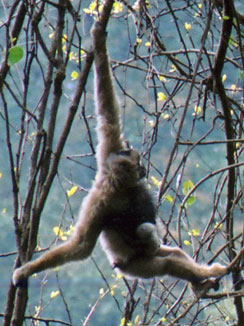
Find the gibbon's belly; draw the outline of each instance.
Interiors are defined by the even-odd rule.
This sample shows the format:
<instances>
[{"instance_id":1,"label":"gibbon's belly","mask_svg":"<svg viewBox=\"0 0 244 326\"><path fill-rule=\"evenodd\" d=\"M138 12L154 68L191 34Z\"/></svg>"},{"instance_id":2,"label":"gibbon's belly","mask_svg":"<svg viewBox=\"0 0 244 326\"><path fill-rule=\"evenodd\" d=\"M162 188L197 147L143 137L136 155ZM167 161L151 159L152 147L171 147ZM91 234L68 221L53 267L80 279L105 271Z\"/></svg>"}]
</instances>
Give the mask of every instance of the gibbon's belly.
<instances>
[{"instance_id":1,"label":"gibbon's belly","mask_svg":"<svg viewBox=\"0 0 244 326\"><path fill-rule=\"evenodd\" d=\"M124 241L119 232L116 231L108 228L107 228L102 231L102 232L100 236L100 241L102 248L105 252L111 265L114 266L117 264L121 264L125 263L126 264L130 259L130 258L134 256L136 252L136 249L131 246L130 246Z\"/></svg>"}]
</instances>

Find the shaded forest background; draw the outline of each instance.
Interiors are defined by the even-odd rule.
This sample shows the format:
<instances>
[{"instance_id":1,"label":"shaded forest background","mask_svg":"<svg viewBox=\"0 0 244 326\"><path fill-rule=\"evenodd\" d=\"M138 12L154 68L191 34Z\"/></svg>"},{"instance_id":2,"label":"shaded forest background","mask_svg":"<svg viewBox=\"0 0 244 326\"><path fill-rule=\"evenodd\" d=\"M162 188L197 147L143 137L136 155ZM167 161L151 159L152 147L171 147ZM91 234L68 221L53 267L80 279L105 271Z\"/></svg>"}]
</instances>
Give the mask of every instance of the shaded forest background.
<instances>
[{"instance_id":1,"label":"shaded forest background","mask_svg":"<svg viewBox=\"0 0 244 326\"><path fill-rule=\"evenodd\" d=\"M72 0L8 1L2 0L0 4L0 202L0 268L1 274L0 317L4 326L39 325L139 326L146 325L244 325L243 288L242 269L238 268L221 280L219 292L210 292L205 300L196 298L186 283L169 277L164 277L149 281L128 280L113 272L98 244L91 258L84 262L70 264L55 270L41 273L30 278L28 288L16 290L10 282L13 268L52 246L65 240L73 230L80 204L95 178L96 120L94 114L92 60L87 54L91 49L90 29L103 4L97 1ZM173 246L179 245L200 263L220 262L226 265L244 245L243 202L243 99L244 63L243 42L244 4L240 1L229 0L201 1L139 0L135 2L123 0L115 3L108 27L108 44L116 89L121 103L121 119L126 139L141 153L147 170L147 182L158 205L158 214L164 226L163 241Z\"/></svg>"}]
</instances>

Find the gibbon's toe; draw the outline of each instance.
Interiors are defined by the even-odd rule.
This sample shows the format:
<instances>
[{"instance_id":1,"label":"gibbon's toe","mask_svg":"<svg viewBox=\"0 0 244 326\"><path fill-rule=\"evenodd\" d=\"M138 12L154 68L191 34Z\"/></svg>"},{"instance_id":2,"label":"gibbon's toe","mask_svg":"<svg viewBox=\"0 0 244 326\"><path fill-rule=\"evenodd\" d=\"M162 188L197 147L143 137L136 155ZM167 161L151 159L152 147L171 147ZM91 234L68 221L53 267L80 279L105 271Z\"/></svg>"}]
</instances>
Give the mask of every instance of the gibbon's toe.
<instances>
[{"instance_id":1,"label":"gibbon's toe","mask_svg":"<svg viewBox=\"0 0 244 326\"><path fill-rule=\"evenodd\" d=\"M21 288L27 287L27 279L23 274L21 266L20 268L18 268L14 271L12 279L13 283L16 287L23 287Z\"/></svg>"}]
</instances>

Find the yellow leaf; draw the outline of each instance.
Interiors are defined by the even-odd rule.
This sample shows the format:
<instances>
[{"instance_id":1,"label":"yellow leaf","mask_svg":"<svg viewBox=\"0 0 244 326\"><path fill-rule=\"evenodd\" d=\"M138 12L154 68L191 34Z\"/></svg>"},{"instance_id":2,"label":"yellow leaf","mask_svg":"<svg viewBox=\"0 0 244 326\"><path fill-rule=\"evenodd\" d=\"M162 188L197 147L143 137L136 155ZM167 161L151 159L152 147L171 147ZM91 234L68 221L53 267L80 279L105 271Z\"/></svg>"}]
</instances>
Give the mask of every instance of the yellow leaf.
<instances>
[{"instance_id":1,"label":"yellow leaf","mask_svg":"<svg viewBox=\"0 0 244 326\"><path fill-rule=\"evenodd\" d=\"M65 43L68 39L67 35L65 34L63 34L62 41L62 43Z\"/></svg>"},{"instance_id":2,"label":"yellow leaf","mask_svg":"<svg viewBox=\"0 0 244 326\"><path fill-rule=\"evenodd\" d=\"M78 72L77 71L73 71L71 74L71 80L76 80L79 76Z\"/></svg>"},{"instance_id":3,"label":"yellow leaf","mask_svg":"<svg viewBox=\"0 0 244 326\"><path fill-rule=\"evenodd\" d=\"M119 280L123 278L123 275L121 274L117 274L116 277L117 280Z\"/></svg>"},{"instance_id":4,"label":"yellow leaf","mask_svg":"<svg viewBox=\"0 0 244 326\"><path fill-rule=\"evenodd\" d=\"M222 82L225 82L227 78L227 75L225 73L222 77Z\"/></svg>"},{"instance_id":5,"label":"yellow leaf","mask_svg":"<svg viewBox=\"0 0 244 326\"><path fill-rule=\"evenodd\" d=\"M140 315L138 315L135 317L134 324L137 325L139 323Z\"/></svg>"},{"instance_id":6,"label":"yellow leaf","mask_svg":"<svg viewBox=\"0 0 244 326\"><path fill-rule=\"evenodd\" d=\"M223 226L223 224L219 222L216 222L215 227L214 225L214 229L216 229L221 230Z\"/></svg>"},{"instance_id":7,"label":"yellow leaf","mask_svg":"<svg viewBox=\"0 0 244 326\"><path fill-rule=\"evenodd\" d=\"M50 298L53 299L54 298L60 294L60 291L58 290L56 291L52 291L50 295Z\"/></svg>"},{"instance_id":8,"label":"yellow leaf","mask_svg":"<svg viewBox=\"0 0 244 326\"><path fill-rule=\"evenodd\" d=\"M76 59L75 55L73 51L72 50L69 54L69 60L71 61Z\"/></svg>"},{"instance_id":9,"label":"yellow leaf","mask_svg":"<svg viewBox=\"0 0 244 326\"><path fill-rule=\"evenodd\" d=\"M200 236L200 231L197 229L192 229L192 235L195 236Z\"/></svg>"},{"instance_id":10,"label":"yellow leaf","mask_svg":"<svg viewBox=\"0 0 244 326\"><path fill-rule=\"evenodd\" d=\"M167 97L165 94L166 93L160 92L156 95L158 96L157 99L159 101L165 101Z\"/></svg>"},{"instance_id":11,"label":"yellow leaf","mask_svg":"<svg viewBox=\"0 0 244 326\"><path fill-rule=\"evenodd\" d=\"M83 11L87 14L91 14L92 13L90 9L86 8L84 8Z\"/></svg>"},{"instance_id":12,"label":"yellow leaf","mask_svg":"<svg viewBox=\"0 0 244 326\"><path fill-rule=\"evenodd\" d=\"M125 324L125 318L124 316L121 320L120 326L124 326Z\"/></svg>"},{"instance_id":13,"label":"yellow leaf","mask_svg":"<svg viewBox=\"0 0 244 326\"><path fill-rule=\"evenodd\" d=\"M167 112L166 114L163 114L163 119L167 120L168 118L169 120L170 116Z\"/></svg>"},{"instance_id":14,"label":"yellow leaf","mask_svg":"<svg viewBox=\"0 0 244 326\"><path fill-rule=\"evenodd\" d=\"M190 31L192 29L192 25L191 24L186 22L184 25L184 26L186 30L186 31Z\"/></svg>"},{"instance_id":15,"label":"yellow leaf","mask_svg":"<svg viewBox=\"0 0 244 326\"><path fill-rule=\"evenodd\" d=\"M73 196L76 192L78 188L78 186L74 186L69 190L67 190L67 194L69 198L70 197Z\"/></svg>"},{"instance_id":16,"label":"yellow leaf","mask_svg":"<svg viewBox=\"0 0 244 326\"><path fill-rule=\"evenodd\" d=\"M163 76L159 76L159 80L164 83L165 81L166 83L166 78Z\"/></svg>"},{"instance_id":17,"label":"yellow leaf","mask_svg":"<svg viewBox=\"0 0 244 326\"><path fill-rule=\"evenodd\" d=\"M154 185L158 187L162 186L161 185L161 181L159 181L156 177L152 176L151 175L151 179L153 184Z\"/></svg>"},{"instance_id":18,"label":"yellow leaf","mask_svg":"<svg viewBox=\"0 0 244 326\"><path fill-rule=\"evenodd\" d=\"M140 9L139 0L135 1L135 3L133 4L133 8L136 12L137 11Z\"/></svg>"},{"instance_id":19,"label":"yellow leaf","mask_svg":"<svg viewBox=\"0 0 244 326\"><path fill-rule=\"evenodd\" d=\"M55 36L55 32L51 32L49 35L50 40L51 39Z\"/></svg>"},{"instance_id":20,"label":"yellow leaf","mask_svg":"<svg viewBox=\"0 0 244 326\"><path fill-rule=\"evenodd\" d=\"M1 179L3 175L0 171L0 179Z\"/></svg>"},{"instance_id":21,"label":"yellow leaf","mask_svg":"<svg viewBox=\"0 0 244 326\"><path fill-rule=\"evenodd\" d=\"M170 203L173 203L173 197L169 195L167 195L163 197Z\"/></svg>"},{"instance_id":22,"label":"yellow leaf","mask_svg":"<svg viewBox=\"0 0 244 326\"><path fill-rule=\"evenodd\" d=\"M123 7L122 3L118 2L114 2L113 7L113 12L114 14L119 13L123 11Z\"/></svg>"},{"instance_id":23,"label":"yellow leaf","mask_svg":"<svg viewBox=\"0 0 244 326\"><path fill-rule=\"evenodd\" d=\"M102 295L105 293L104 288L102 288L99 290L99 294Z\"/></svg>"},{"instance_id":24,"label":"yellow leaf","mask_svg":"<svg viewBox=\"0 0 244 326\"><path fill-rule=\"evenodd\" d=\"M169 72L171 73L176 71L176 67L177 66L173 65L172 64L171 69Z\"/></svg>"},{"instance_id":25,"label":"yellow leaf","mask_svg":"<svg viewBox=\"0 0 244 326\"><path fill-rule=\"evenodd\" d=\"M167 320L164 316L161 320L162 323L165 323Z\"/></svg>"},{"instance_id":26,"label":"yellow leaf","mask_svg":"<svg viewBox=\"0 0 244 326\"><path fill-rule=\"evenodd\" d=\"M147 47L150 47L151 45L151 41L150 43L149 41L145 43L146 48Z\"/></svg>"},{"instance_id":27,"label":"yellow leaf","mask_svg":"<svg viewBox=\"0 0 244 326\"><path fill-rule=\"evenodd\" d=\"M193 116L200 115L202 111L202 110L200 106L195 106L194 111L193 115L192 113Z\"/></svg>"},{"instance_id":28,"label":"yellow leaf","mask_svg":"<svg viewBox=\"0 0 244 326\"><path fill-rule=\"evenodd\" d=\"M138 45L142 43L142 41L139 37L138 39L137 37L136 42Z\"/></svg>"},{"instance_id":29,"label":"yellow leaf","mask_svg":"<svg viewBox=\"0 0 244 326\"><path fill-rule=\"evenodd\" d=\"M192 243L188 240L184 240L184 244L187 246L190 246L191 244Z\"/></svg>"},{"instance_id":30,"label":"yellow leaf","mask_svg":"<svg viewBox=\"0 0 244 326\"><path fill-rule=\"evenodd\" d=\"M53 231L57 237L61 231L60 227L57 226L53 228Z\"/></svg>"}]
</instances>

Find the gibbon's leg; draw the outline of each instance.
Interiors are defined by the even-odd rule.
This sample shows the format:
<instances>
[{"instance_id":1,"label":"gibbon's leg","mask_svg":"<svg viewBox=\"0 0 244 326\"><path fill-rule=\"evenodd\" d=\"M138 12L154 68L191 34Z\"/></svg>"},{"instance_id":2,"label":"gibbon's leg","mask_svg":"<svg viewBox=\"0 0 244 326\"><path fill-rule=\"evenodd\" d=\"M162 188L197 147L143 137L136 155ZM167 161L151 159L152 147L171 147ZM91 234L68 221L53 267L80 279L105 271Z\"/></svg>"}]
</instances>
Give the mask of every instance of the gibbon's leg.
<instances>
[{"instance_id":1,"label":"gibbon's leg","mask_svg":"<svg viewBox=\"0 0 244 326\"><path fill-rule=\"evenodd\" d=\"M102 225L103 221L102 216L99 215L100 207L99 201L100 193L96 192L96 187L84 200L80 211L80 215L73 234L70 240L57 247L50 250L35 260L27 263L14 271L13 278L13 283L16 285L20 285L25 284L25 280L31 275L47 269L56 267L72 261L82 260L88 257L91 253L102 230Z\"/></svg>"},{"instance_id":2,"label":"gibbon's leg","mask_svg":"<svg viewBox=\"0 0 244 326\"><path fill-rule=\"evenodd\" d=\"M122 272L135 277L148 278L159 276L168 275L183 279L199 286L201 289L201 281L213 279L211 287L215 284L217 279L229 273L240 260L244 253L244 249L241 250L233 261L229 265L225 266L218 263L215 263L211 265L201 265L197 263L180 248L173 248L161 245L155 257L133 257L129 264L125 265L121 268ZM203 287L205 287L205 283L203 282Z\"/></svg>"},{"instance_id":3,"label":"gibbon's leg","mask_svg":"<svg viewBox=\"0 0 244 326\"><path fill-rule=\"evenodd\" d=\"M99 22L96 22L91 33L93 38L95 66L95 96L96 104L97 126L98 145L97 152L97 162L98 170L102 168L110 153L115 153L124 148L120 124L119 113L119 105L114 90L106 45L106 34L101 27Z\"/></svg>"},{"instance_id":4,"label":"gibbon's leg","mask_svg":"<svg viewBox=\"0 0 244 326\"><path fill-rule=\"evenodd\" d=\"M41 272L41 271L59 266L72 261L82 260L89 257L95 245L96 241L91 242L91 239L88 241L77 242L77 240L71 238L70 240L59 246L53 249L52 249L45 253L40 257L33 261L27 263L21 267L15 270L13 276L13 281L14 285L21 285L25 279L27 279L31 275L35 273Z\"/></svg>"},{"instance_id":5,"label":"gibbon's leg","mask_svg":"<svg viewBox=\"0 0 244 326\"><path fill-rule=\"evenodd\" d=\"M157 256L164 257L172 259L173 264L172 269L170 275L174 276L179 277L181 272L177 270L176 273L180 272L179 275L173 275L174 271L173 270L175 265L177 267L178 261L182 264L187 265L187 270L188 268L194 273L193 277L191 277L191 272L187 273L185 279L193 283L195 278L197 282L206 279L213 277L220 277L228 273L228 267L222 265L218 263L215 263L211 265L201 265L197 263L187 254L183 250L179 248L171 247L161 245L157 253ZM184 269L184 265L182 268Z\"/></svg>"},{"instance_id":6,"label":"gibbon's leg","mask_svg":"<svg viewBox=\"0 0 244 326\"><path fill-rule=\"evenodd\" d=\"M127 273L132 276L136 277L147 278L151 278L157 276L169 275L175 277L180 278L193 283L198 283L206 279L213 277L217 277L222 276L228 273L227 268L219 264L214 264L210 266L197 264L193 259L186 254L181 250L177 248L169 248L166 246L161 246L156 256L154 257L135 257L127 266L123 266L122 272Z\"/></svg>"}]
</instances>

